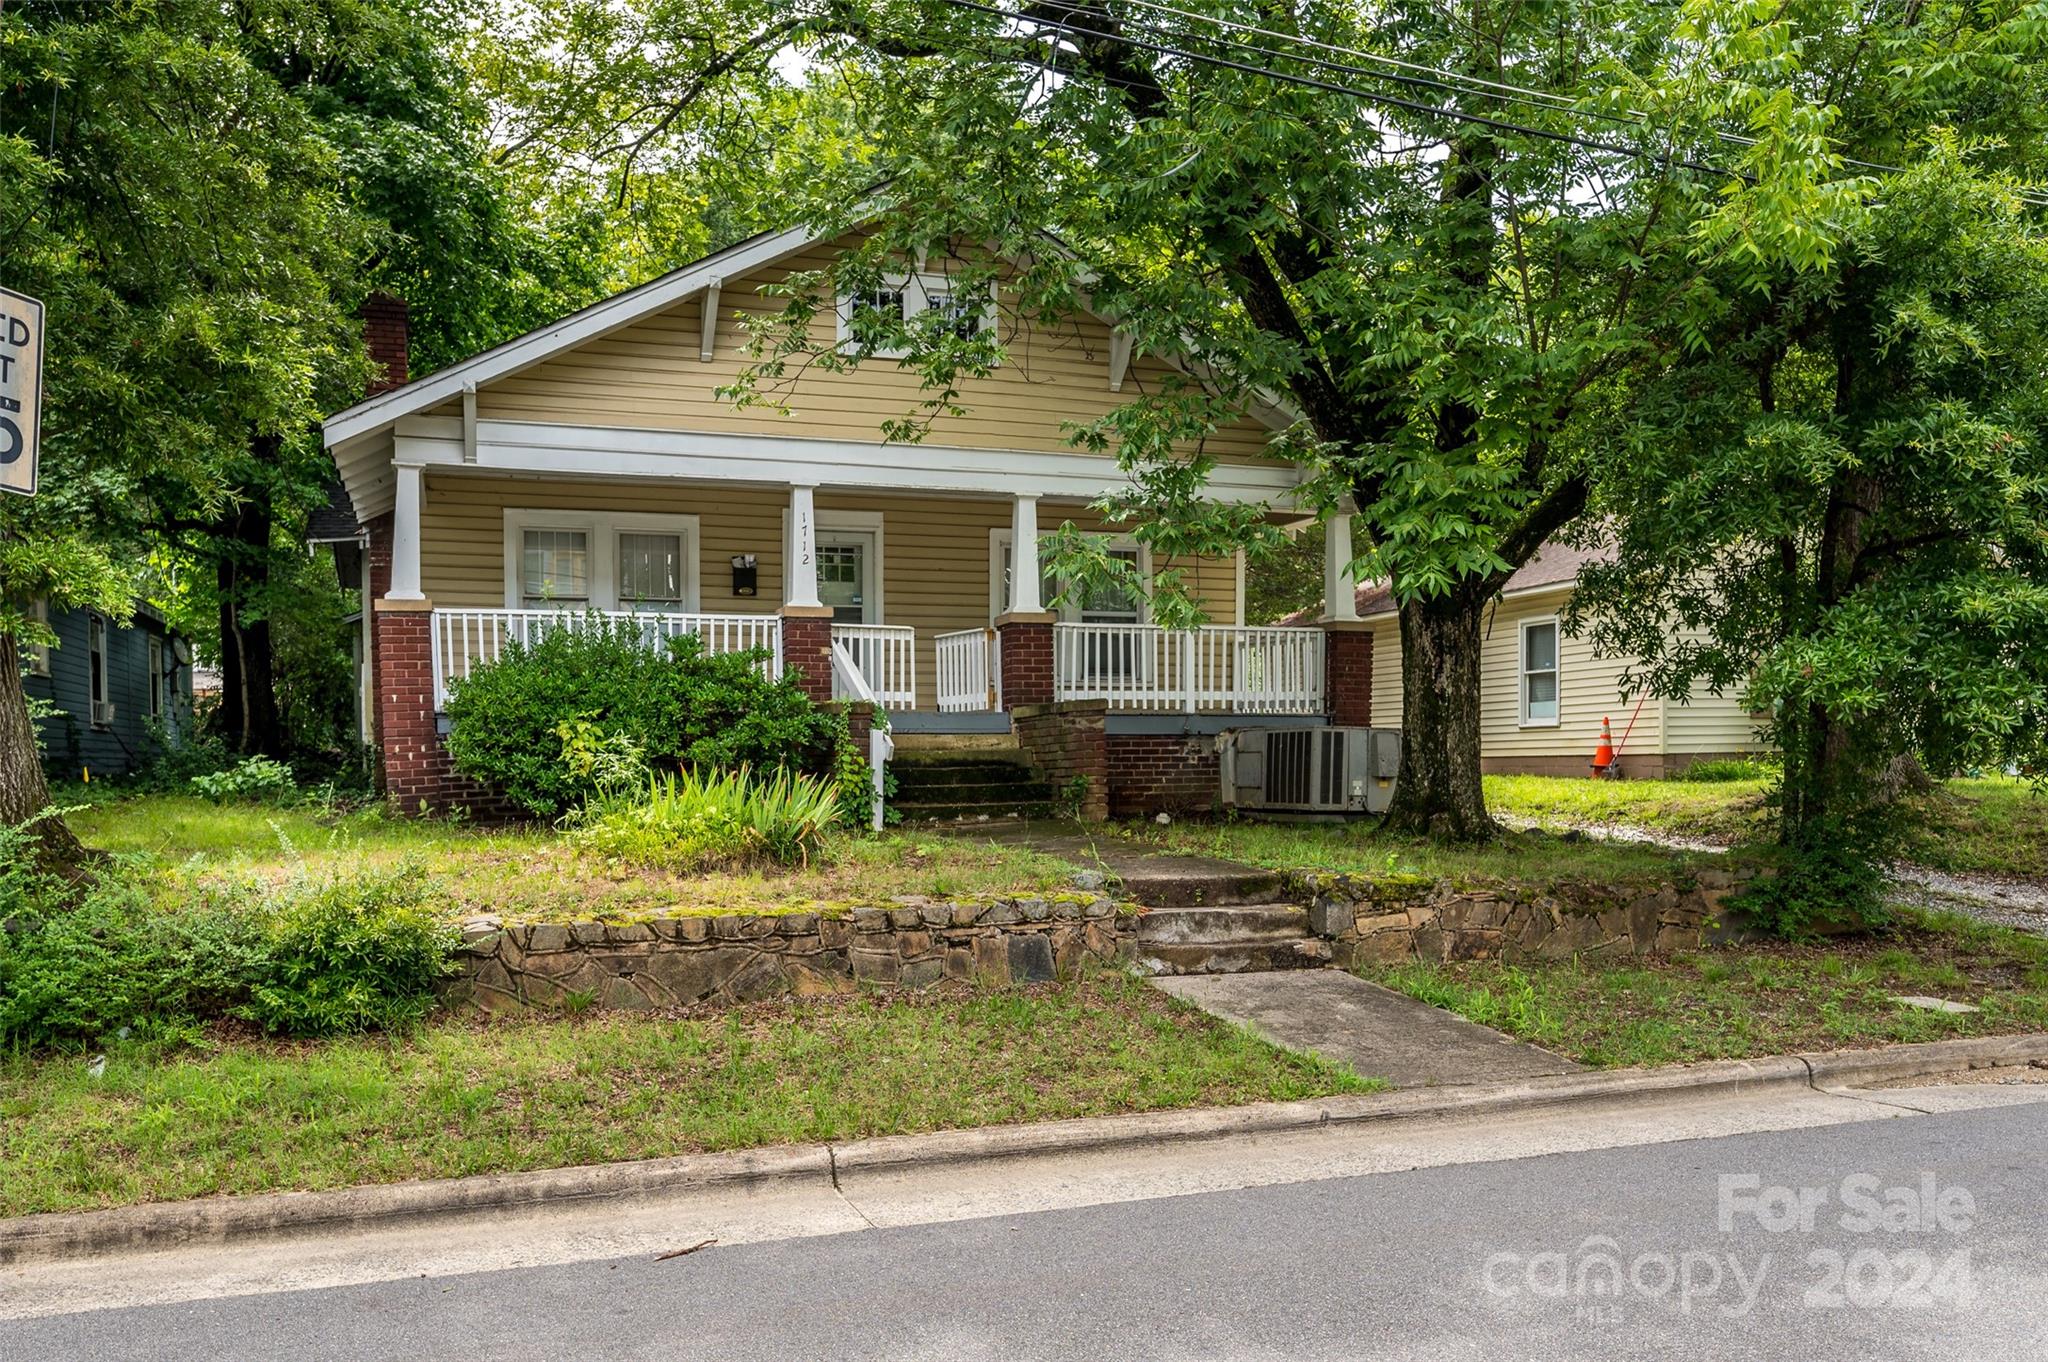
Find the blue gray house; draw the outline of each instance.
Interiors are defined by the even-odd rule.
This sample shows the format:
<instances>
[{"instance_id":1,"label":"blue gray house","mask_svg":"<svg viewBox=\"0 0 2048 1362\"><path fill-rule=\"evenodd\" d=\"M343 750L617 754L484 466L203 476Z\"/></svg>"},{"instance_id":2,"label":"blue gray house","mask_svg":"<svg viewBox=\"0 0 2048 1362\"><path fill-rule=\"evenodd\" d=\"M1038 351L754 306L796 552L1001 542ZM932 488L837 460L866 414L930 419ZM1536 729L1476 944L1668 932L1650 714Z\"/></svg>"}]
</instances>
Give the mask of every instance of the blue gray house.
<instances>
[{"instance_id":1,"label":"blue gray house","mask_svg":"<svg viewBox=\"0 0 2048 1362\"><path fill-rule=\"evenodd\" d=\"M24 688L29 697L51 703L61 712L41 720L45 765L52 778L68 780L127 774L146 762L152 748L151 727L177 733L192 722L192 671L190 646L148 608L140 606L125 627L97 612L75 607L45 617L59 639L55 647L28 650Z\"/></svg>"}]
</instances>

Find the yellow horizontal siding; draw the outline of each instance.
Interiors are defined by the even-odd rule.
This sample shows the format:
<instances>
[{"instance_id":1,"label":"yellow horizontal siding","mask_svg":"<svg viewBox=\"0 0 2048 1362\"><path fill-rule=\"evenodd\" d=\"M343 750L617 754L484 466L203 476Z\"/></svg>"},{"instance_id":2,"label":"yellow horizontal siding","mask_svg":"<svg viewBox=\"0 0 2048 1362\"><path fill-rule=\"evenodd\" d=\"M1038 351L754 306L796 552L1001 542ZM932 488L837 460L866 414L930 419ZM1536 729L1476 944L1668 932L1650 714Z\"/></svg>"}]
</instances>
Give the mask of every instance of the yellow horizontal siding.
<instances>
[{"instance_id":1,"label":"yellow horizontal siding","mask_svg":"<svg viewBox=\"0 0 2048 1362\"><path fill-rule=\"evenodd\" d=\"M926 398L917 374L888 359L868 359L850 373L831 373L791 360L792 381L771 394L790 408L786 414L765 406L741 410L716 391L736 381L747 363L746 336L735 314L764 319L780 311L786 300L759 291L799 271L830 269L839 248L822 244L787 263L723 283L714 358L700 359L703 295L478 390L478 415L483 419L584 422L613 426L878 441L882 421L912 415ZM999 311L1009 358L993 375L962 380L959 400L967 414L936 418L926 439L939 445L1068 453L1066 426L1094 420L1141 393L1158 390L1172 371L1156 359L1133 357L1122 394L1108 391L1109 327L1090 316L1043 328ZM1210 440L1210 451L1229 461L1262 461L1269 432L1257 422L1242 418ZM836 342L836 314L827 307L812 321L811 342L824 349Z\"/></svg>"}]
</instances>

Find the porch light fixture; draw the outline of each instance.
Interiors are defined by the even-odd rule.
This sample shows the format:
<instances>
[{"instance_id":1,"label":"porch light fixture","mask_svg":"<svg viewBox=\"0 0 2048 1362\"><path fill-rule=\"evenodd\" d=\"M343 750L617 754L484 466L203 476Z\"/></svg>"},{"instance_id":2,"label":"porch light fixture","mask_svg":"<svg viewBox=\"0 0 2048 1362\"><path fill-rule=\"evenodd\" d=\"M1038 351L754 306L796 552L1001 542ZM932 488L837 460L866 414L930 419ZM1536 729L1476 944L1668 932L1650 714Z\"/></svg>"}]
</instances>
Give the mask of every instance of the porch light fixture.
<instances>
[{"instance_id":1,"label":"porch light fixture","mask_svg":"<svg viewBox=\"0 0 2048 1362\"><path fill-rule=\"evenodd\" d=\"M752 597L757 595L757 560L754 554L734 555L730 560L732 569L732 594L736 597Z\"/></svg>"}]
</instances>

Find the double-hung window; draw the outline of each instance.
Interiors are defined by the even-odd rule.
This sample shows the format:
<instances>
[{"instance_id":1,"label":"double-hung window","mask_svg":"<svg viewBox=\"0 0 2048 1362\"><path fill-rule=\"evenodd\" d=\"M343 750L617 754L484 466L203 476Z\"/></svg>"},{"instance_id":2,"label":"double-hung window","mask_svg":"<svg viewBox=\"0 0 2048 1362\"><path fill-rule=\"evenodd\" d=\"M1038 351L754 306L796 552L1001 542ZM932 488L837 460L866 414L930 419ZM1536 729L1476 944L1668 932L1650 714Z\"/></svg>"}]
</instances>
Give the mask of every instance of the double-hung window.
<instances>
[{"instance_id":1,"label":"double-hung window","mask_svg":"<svg viewBox=\"0 0 2048 1362\"><path fill-rule=\"evenodd\" d=\"M153 634L146 639L146 657L148 673L148 717L161 720L163 715L166 678L164 670L163 639Z\"/></svg>"},{"instance_id":2,"label":"double-hung window","mask_svg":"<svg viewBox=\"0 0 2048 1362\"><path fill-rule=\"evenodd\" d=\"M51 659L50 646L46 641L26 646L23 650L23 659L31 675L48 678L51 674ZM48 599L36 598L31 604L28 613L34 621L46 627L49 623Z\"/></svg>"},{"instance_id":3,"label":"double-hung window","mask_svg":"<svg viewBox=\"0 0 2048 1362\"><path fill-rule=\"evenodd\" d=\"M691 515L510 509L505 512L506 603L509 607L545 611L622 610L651 613L688 613L697 609L697 518Z\"/></svg>"},{"instance_id":4,"label":"double-hung window","mask_svg":"<svg viewBox=\"0 0 2048 1362\"><path fill-rule=\"evenodd\" d=\"M909 352L899 341L906 329L925 324L967 340L989 328L993 322L993 299L987 286L965 287L945 274L926 273L887 276L873 286L841 295L838 311L838 340L841 346L877 358L901 358ZM932 322L919 321L927 314L935 314Z\"/></svg>"},{"instance_id":5,"label":"double-hung window","mask_svg":"<svg viewBox=\"0 0 2048 1362\"><path fill-rule=\"evenodd\" d=\"M1555 618L1523 621L1520 633L1520 664L1521 724L1525 726L1556 726L1560 721L1559 625Z\"/></svg>"},{"instance_id":6,"label":"double-hung window","mask_svg":"<svg viewBox=\"0 0 2048 1362\"><path fill-rule=\"evenodd\" d=\"M89 695L93 725L103 727L112 723L112 710L109 700L109 674L107 648L107 623L104 617L92 612L88 617L87 639L88 643Z\"/></svg>"},{"instance_id":7,"label":"double-hung window","mask_svg":"<svg viewBox=\"0 0 2048 1362\"><path fill-rule=\"evenodd\" d=\"M519 593L521 606L531 609L582 609L592 605L591 535L588 530L534 527L522 530Z\"/></svg>"}]
</instances>

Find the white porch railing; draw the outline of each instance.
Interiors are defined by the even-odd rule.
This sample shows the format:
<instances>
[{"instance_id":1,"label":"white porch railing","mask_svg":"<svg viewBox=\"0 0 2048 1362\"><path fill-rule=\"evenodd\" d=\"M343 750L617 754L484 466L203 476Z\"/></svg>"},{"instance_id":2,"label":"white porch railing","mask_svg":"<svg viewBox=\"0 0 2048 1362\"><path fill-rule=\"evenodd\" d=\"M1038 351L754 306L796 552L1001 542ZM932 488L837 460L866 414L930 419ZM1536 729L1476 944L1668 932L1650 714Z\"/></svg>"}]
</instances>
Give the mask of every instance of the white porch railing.
<instances>
[{"instance_id":1,"label":"white porch railing","mask_svg":"<svg viewBox=\"0 0 2048 1362\"><path fill-rule=\"evenodd\" d=\"M1000 670L1000 653L994 628L982 628L941 634L934 638L937 679L937 703L941 712L980 712L994 710L999 706Z\"/></svg>"},{"instance_id":2,"label":"white porch railing","mask_svg":"<svg viewBox=\"0 0 2048 1362\"><path fill-rule=\"evenodd\" d=\"M872 793L871 824L873 831L881 832L886 822L884 805L887 763L893 757L894 745L890 731L878 723L868 730L868 755ZM835 692L840 698L879 704L879 695L869 685L855 659L844 642L835 638L831 650Z\"/></svg>"},{"instance_id":3,"label":"white porch railing","mask_svg":"<svg viewBox=\"0 0 2048 1362\"><path fill-rule=\"evenodd\" d=\"M437 609L432 612L432 674L436 709L444 708L451 683L465 678L475 669L496 660L510 642L530 645L551 630L582 627L594 614L607 621L631 621L638 626L644 643L650 648L662 646L671 638L691 635L702 639L707 653L726 653L765 648L770 675L780 676L782 655L779 617L771 614L660 614L641 612L584 612L536 609Z\"/></svg>"},{"instance_id":4,"label":"white porch railing","mask_svg":"<svg viewBox=\"0 0 2048 1362\"><path fill-rule=\"evenodd\" d=\"M915 709L917 692L916 680L915 631L909 626L833 624L831 633L835 649L844 648L850 664L858 669L872 695L863 698L841 683L835 667L834 697L843 700L869 698L885 709Z\"/></svg>"},{"instance_id":5,"label":"white porch railing","mask_svg":"<svg viewBox=\"0 0 2048 1362\"><path fill-rule=\"evenodd\" d=\"M1323 633L1313 628L1216 626L1190 630L1169 630L1153 625L1060 623L1054 626L1054 670L1056 699L1105 699L1113 710L1302 714L1321 713L1324 699Z\"/></svg>"}]
</instances>

